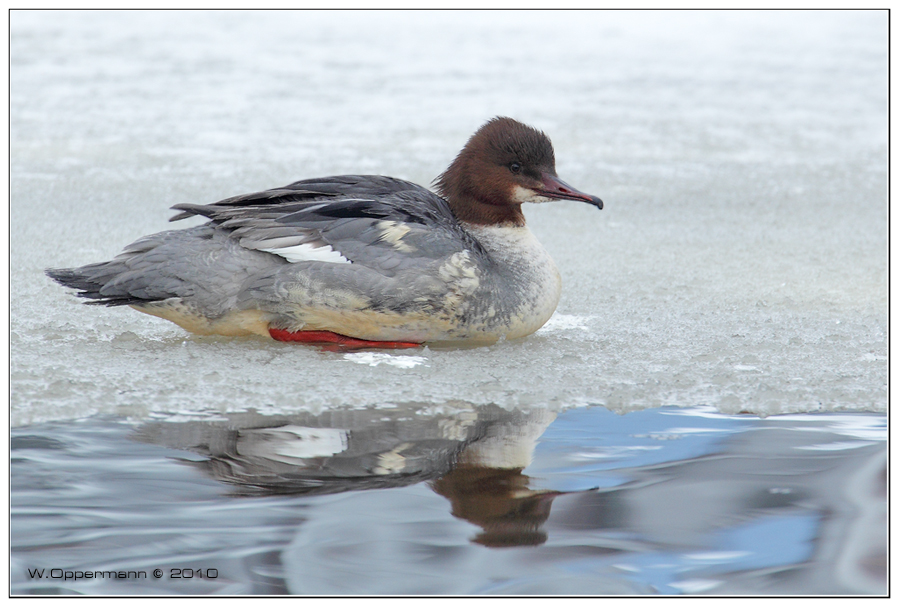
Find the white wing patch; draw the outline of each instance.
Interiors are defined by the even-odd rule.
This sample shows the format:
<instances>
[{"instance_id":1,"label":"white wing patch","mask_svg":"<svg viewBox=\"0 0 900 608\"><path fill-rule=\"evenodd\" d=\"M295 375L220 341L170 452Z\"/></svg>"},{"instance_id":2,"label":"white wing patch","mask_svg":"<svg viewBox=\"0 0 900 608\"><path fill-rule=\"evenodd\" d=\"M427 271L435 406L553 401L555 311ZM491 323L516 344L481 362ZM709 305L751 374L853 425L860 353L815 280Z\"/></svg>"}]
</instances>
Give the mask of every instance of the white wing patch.
<instances>
[{"instance_id":1,"label":"white wing patch","mask_svg":"<svg viewBox=\"0 0 900 608\"><path fill-rule=\"evenodd\" d=\"M293 246L277 248L264 248L259 250L279 255L290 262L295 263L305 261L314 261L334 263L344 263L348 264L352 262L346 258L338 251L334 250L331 246L327 245L316 247L311 244L307 243Z\"/></svg>"}]
</instances>

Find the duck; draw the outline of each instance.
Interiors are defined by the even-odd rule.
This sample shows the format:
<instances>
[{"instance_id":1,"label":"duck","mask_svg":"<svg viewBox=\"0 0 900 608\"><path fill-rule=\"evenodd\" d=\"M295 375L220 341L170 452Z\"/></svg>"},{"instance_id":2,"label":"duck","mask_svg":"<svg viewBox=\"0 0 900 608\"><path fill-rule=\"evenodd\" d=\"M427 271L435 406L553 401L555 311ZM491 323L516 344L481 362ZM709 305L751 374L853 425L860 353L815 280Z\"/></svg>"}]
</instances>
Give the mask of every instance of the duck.
<instances>
[{"instance_id":1,"label":"duck","mask_svg":"<svg viewBox=\"0 0 900 608\"><path fill-rule=\"evenodd\" d=\"M528 336L543 326L554 313L561 295L561 276L552 258L527 227L521 204L573 199L603 209L601 199L577 190L556 175L554 148L545 133L512 118L499 116L487 121L473 134L445 172L433 181L435 192L405 180L377 175L345 175L301 180L286 186L233 197L211 204L177 203L171 222L199 215L209 220L204 224L139 238L111 260L75 268L46 269L46 275L96 305L125 306L171 321L195 335L260 336L278 341L337 345L347 348L413 348L432 343L487 344Z\"/></svg>"}]
</instances>

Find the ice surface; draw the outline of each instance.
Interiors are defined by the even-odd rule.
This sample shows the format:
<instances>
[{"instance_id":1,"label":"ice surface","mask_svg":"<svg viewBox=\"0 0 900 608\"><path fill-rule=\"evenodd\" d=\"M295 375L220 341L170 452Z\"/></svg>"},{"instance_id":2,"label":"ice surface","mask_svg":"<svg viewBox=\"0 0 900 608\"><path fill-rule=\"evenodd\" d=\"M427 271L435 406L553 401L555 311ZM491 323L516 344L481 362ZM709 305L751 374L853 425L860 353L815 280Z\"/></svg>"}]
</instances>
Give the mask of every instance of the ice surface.
<instances>
[{"instance_id":1,"label":"ice surface","mask_svg":"<svg viewBox=\"0 0 900 608\"><path fill-rule=\"evenodd\" d=\"M776 413L839 410L886 411L887 22L884 12L739 12L385 13L19 12L11 13L11 391L13 424L113 413L142 418L153 412L317 409L332 405L383 406L398 403L465 403L563 408L592 402L622 411L661 405L711 405L724 412ZM565 290L556 317L533 337L484 348L347 355L263 340L194 337L166 322L131 311L84 306L41 274L46 267L68 267L109 259L134 239L165 229L174 203L206 203L308 177L345 173L382 173L427 184L442 171L481 122L503 113L544 129L554 142L560 177L605 201L604 211L569 202L527 207L528 222L560 266Z\"/></svg>"}]
</instances>

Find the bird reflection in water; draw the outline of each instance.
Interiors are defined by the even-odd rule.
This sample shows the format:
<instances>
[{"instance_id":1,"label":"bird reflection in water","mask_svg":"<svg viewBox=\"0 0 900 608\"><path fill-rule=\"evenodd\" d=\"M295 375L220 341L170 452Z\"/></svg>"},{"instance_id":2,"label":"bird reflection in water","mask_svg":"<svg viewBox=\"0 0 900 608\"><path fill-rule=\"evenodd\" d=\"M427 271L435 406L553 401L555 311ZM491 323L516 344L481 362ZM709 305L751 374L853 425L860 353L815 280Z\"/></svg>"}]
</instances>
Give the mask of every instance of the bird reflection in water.
<instances>
[{"instance_id":1,"label":"bird reflection in water","mask_svg":"<svg viewBox=\"0 0 900 608\"><path fill-rule=\"evenodd\" d=\"M480 526L483 530L472 541L490 547L506 547L544 544L548 536L541 528L550 515L552 501L560 492L529 489L529 478L519 469L502 469L463 465L455 468L445 475L431 483L432 488L451 502L453 516Z\"/></svg>"},{"instance_id":2,"label":"bird reflection in water","mask_svg":"<svg viewBox=\"0 0 900 608\"><path fill-rule=\"evenodd\" d=\"M387 409L331 410L316 415L300 413L287 416L266 416L254 413L230 414L227 420L147 423L137 430L137 440L194 452L205 457L202 461L184 460L215 479L235 486L234 494L242 496L313 495L406 486L424 482L452 504L452 515L483 528L471 541L489 547L535 546L546 542L547 534L541 529L559 492L531 488L531 481L522 471L530 463L537 440L557 415L540 407L527 411L507 410L492 406L452 403L439 407L416 405Z\"/></svg>"}]
</instances>

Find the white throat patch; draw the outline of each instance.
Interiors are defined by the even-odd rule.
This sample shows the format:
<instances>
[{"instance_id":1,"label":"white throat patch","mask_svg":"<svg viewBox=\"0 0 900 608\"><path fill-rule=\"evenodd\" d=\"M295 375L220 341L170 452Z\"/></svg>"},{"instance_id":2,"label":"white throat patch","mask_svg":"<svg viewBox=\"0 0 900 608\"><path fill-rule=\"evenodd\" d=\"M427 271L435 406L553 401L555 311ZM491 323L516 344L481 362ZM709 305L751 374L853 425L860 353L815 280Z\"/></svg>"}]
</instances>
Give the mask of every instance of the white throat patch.
<instances>
[{"instance_id":1,"label":"white throat patch","mask_svg":"<svg viewBox=\"0 0 900 608\"><path fill-rule=\"evenodd\" d=\"M513 191L513 201L520 203L540 203L553 201L553 199L537 194L535 191L516 185Z\"/></svg>"}]
</instances>

